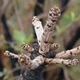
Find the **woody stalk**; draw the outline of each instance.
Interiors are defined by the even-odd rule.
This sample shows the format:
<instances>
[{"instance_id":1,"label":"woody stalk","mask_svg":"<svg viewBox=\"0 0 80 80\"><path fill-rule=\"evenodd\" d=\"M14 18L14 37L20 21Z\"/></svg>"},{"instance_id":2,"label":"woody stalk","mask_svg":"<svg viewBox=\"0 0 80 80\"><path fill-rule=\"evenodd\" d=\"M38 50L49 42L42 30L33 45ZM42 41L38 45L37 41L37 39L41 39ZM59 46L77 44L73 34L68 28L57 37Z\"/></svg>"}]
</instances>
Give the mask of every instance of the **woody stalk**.
<instances>
[{"instance_id":1,"label":"woody stalk","mask_svg":"<svg viewBox=\"0 0 80 80\"><path fill-rule=\"evenodd\" d=\"M68 59L69 57L73 57L80 54L80 46L79 46L75 48L70 50L64 51L61 52L56 54L54 58L47 58L46 56L50 50L53 51L54 51L54 50L59 48L59 44L55 43L54 42L54 38L53 40L54 32L56 31L54 31L56 24L56 23L60 16L61 15L60 10L58 7L54 6L55 7L51 8L50 12L49 10L48 18L44 27L44 30L41 22L36 16L33 17L32 22L33 25L36 33L37 39L39 46L39 55L32 60L29 55L28 57L26 54L23 54L17 55L8 51L5 51L4 55L5 54L7 56L11 57L18 58L19 62L21 65L25 65L28 69L34 69L45 63L50 64L57 64L72 65L76 65L80 62L76 59ZM22 44L22 48L27 51L25 52L28 53L32 53L34 50L35 49L26 44Z\"/></svg>"}]
</instances>

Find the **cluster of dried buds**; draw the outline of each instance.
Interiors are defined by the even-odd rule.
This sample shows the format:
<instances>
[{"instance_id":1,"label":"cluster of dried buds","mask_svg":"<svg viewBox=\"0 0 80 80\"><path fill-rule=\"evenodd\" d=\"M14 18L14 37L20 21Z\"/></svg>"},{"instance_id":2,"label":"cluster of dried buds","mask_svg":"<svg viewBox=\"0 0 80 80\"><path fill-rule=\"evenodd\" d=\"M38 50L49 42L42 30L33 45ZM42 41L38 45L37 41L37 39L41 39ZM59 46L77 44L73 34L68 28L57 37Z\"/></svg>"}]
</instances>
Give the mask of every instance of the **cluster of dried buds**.
<instances>
[{"instance_id":1,"label":"cluster of dried buds","mask_svg":"<svg viewBox=\"0 0 80 80\"><path fill-rule=\"evenodd\" d=\"M55 7L51 8L50 12L49 10L48 18L44 27L44 30L41 22L36 16L34 18L33 16L32 23L34 27L37 38L37 39L39 46L39 55L32 60L33 59L29 58L31 57L25 54L17 55L8 51L7 50L4 54L7 56L14 57L14 58L18 58L19 62L21 65L25 65L26 67L30 69L34 69L45 63L50 64L57 64L72 65L76 65L80 62L76 59L69 59L69 57L74 57L75 55L79 55L80 53L80 46L79 46L75 48L70 50L64 51L61 52L56 54L54 58L49 58L45 57L46 53L47 55L50 50L54 51L54 50L59 48L59 44L55 43L54 44L54 40L53 36L54 38L54 32L56 31L54 31L56 24L56 23L60 16L61 15L60 10L58 7L54 6ZM27 53L32 53L34 50L35 49L26 44L23 44L22 47L25 51L26 50Z\"/></svg>"}]
</instances>

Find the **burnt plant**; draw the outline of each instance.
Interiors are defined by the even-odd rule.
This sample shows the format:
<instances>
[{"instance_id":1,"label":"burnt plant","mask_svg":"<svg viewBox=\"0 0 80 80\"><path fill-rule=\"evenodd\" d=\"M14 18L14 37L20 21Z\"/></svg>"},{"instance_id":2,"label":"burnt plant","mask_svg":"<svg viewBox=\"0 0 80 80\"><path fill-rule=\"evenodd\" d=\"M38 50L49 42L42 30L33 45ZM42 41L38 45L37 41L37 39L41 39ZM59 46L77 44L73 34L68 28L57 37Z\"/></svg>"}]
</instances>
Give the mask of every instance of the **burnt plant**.
<instances>
[{"instance_id":1,"label":"burnt plant","mask_svg":"<svg viewBox=\"0 0 80 80\"><path fill-rule=\"evenodd\" d=\"M17 58L19 63L23 68L22 67L21 74L19 80L43 80L43 76L42 72L46 65L49 64L62 64L70 66L76 65L80 62L78 60L73 58L74 59L69 59L69 57L74 57L72 56L79 55L80 53L80 46L77 47L73 49L65 51L59 52L61 53L56 53L55 50L59 48L59 44L54 42L54 36L56 23L59 18L61 14L60 9L58 7L54 6L55 7L51 8L50 12L49 10L48 18L44 27L44 30L41 22L36 16L33 17L32 22L32 23L34 27L37 38L37 42L34 43L32 48L31 46L30 48L30 46L26 44L22 44L21 48L22 47L26 52L26 53L30 53L32 55L28 56L27 54L23 54L17 55L8 51L5 51L4 55L5 53L5 55L10 57Z\"/></svg>"}]
</instances>

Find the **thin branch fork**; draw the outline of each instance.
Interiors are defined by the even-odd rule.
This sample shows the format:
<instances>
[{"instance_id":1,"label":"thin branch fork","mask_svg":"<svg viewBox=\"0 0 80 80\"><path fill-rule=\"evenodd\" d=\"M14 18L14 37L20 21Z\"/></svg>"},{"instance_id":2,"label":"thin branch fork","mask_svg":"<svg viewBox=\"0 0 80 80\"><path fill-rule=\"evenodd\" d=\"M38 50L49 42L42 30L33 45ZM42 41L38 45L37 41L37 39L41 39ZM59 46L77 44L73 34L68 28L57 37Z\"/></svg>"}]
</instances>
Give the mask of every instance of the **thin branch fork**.
<instances>
[{"instance_id":1,"label":"thin branch fork","mask_svg":"<svg viewBox=\"0 0 80 80\"><path fill-rule=\"evenodd\" d=\"M76 65L80 62L76 59L72 59L74 60L66 59L68 60L64 59L54 58L55 59L51 58L46 58L41 55L37 56L35 59L31 60L29 56L22 54L24 55L17 55L8 51L7 50L4 54L7 56L15 58L18 58L19 62L22 66L23 63L27 68L31 69L35 69L36 68L45 62L48 64L59 64L70 65L68 66L72 65ZM73 51L75 48L70 51L74 52ZM67 52L67 51L66 50L66 52Z\"/></svg>"},{"instance_id":2,"label":"thin branch fork","mask_svg":"<svg viewBox=\"0 0 80 80\"><path fill-rule=\"evenodd\" d=\"M60 9L59 11L58 7L56 7L52 8L49 12L48 19L44 28L44 30L41 22L42 21L38 21L40 20L36 17L33 18L32 23L35 29L36 35L37 35L37 39L39 44L39 51L40 55L36 57L32 60L31 60L30 56L28 56L25 54L17 55L8 51L7 50L4 54L7 56L17 58L19 62L21 65L25 65L28 69L34 69L38 67L46 62L48 64L58 64L73 65L77 65L79 63L77 59L69 60L71 59L65 59L63 58L68 58L72 56L72 57L76 55L79 55L80 53L80 46L73 49L61 52L55 55L55 58L48 58L44 57L45 54L51 50L53 50L53 51L58 48L59 48L59 44L55 43L54 42L53 37L52 39L53 35L52 35L54 32L54 30L56 22L60 16ZM22 47L23 49L30 53L34 51L34 48L33 48L26 44L23 44Z\"/></svg>"},{"instance_id":3,"label":"thin branch fork","mask_svg":"<svg viewBox=\"0 0 80 80\"><path fill-rule=\"evenodd\" d=\"M42 55L36 57L35 59L31 60L30 57L24 54L20 55L17 55L8 51L7 51L3 54L6 56L10 57L17 58L20 64L20 65L24 65L29 69L34 69L38 67L39 66L44 63L44 59Z\"/></svg>"},{"instance_id":4,"label":"thin branch fork","mask_svg":"<svg viewBox=\"0 0 80 80\"><path fill-rule=\"evenodd\" d=\"M77 47L70 50L67 50L67 51L62 51L62 52L56 54L55 58L69 58L69 57L73 57L77 55L80 55L80 46ZM25 46L23 47L24 50L29 50L29 52L32 52L35 49L31 48L29 45L26 44L23 44L22 46ZM11 56L15 58L19 58L18 55L16 55L8 51L5 52L4 55L6 55L6 56ZM25 49L24 48L25 47ZM28 48L26 49L26 48ZM27 47L26 47L27 46Z\"/></svg>"},{"instance_id":5,"label":"thin branch fork","mask_svg":"<svg viewBox=\"0 0 80 80\"><path fill-rule=\"evenodd\" d=\"M34 28L35 28L35 32L36 32L37 38L38 39L38 42L40 47L39 52L44 55L46 53L49 52L52 43L54 43L53 34L54 33L54 28L55 28L55 26L58 19L60 17L60 11L58 7L54 6L54 8L51 8L51 10L49 11L48 18L45 25L45 24L44 31L43 31L43 28L42 28L41 22L37 19L36 18L34 19L34 17L33 18L32 24L33 24ZM38 23L40 23L39 25ZM38 26L36 27L36 26ZM38 27L38 28L37 28ZM39 34L39 35L38 35Z\"/></svg>"}]
</instances>

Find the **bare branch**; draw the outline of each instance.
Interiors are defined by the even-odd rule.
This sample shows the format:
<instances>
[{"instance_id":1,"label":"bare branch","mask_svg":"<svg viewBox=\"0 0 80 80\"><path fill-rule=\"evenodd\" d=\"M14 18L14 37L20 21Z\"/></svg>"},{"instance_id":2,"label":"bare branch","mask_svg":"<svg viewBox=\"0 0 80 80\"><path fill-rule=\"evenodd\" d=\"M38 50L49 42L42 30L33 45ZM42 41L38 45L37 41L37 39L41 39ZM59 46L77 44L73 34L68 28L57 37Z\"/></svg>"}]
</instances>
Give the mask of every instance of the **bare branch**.
<instances>
[{"instance_id":1,"label":"bare branch","mask_svg":"<svg viewBox=\"0 0 80 80\"><path fill-rule=\"evenodd\" d=\"M79 55L80 53L80 46L70 50L59 52L61 53L56 54L54 59L52 58L46 58L48 57L44 56L45 54L48 55L45 53L49 53L50 50L54 50L59 48L59 44L55 43L54 42L53 36L54 32L54 29L57 21L60 16L60 9L59 11L58 7L53 7L55 8L51 8L51 10L49 12L48 19L44 28L44 31L43 29L41 21L38 21L40 20L36 17L33 17L32 23L35 29L36 35L37 35L37 39L39 44L39 51L40 55L39 55L32 60L30 57L31 56L24 55L26 54L17 55L8 51L7 51L4 53L5 55L10 57L10 56L18 59L19 63L22 65L23 65L29 69L34 69L45 63L50 64L59 64L70 65L68 66L73 65L77 65L79 63L77 59L69 60L71 59L63 59L65 58L74 57L72 56ZM32 51L35 51L37 55L37 52L34 50L35 49L26 44L23 44L22 47L23 49L30 53L32 52L35 53Z\"/></svg>"},{"instance_id":2,"label":"bare branch","mask_svg":"<svg viewBox=\"0 0 80 80\"><path fill-rule=\"evenodd\" d=\"M58 7L54 6L55 7L50 9L52 10L49 11L47 22L46 20L46 26L45 24L43 35L42 33L41 43L40 47L39 52L43 54L49 51L50 49L51 42L52 44L54 42L53 35L55 26L57 21L60 16L60 11Z\"/></svg>"},{"instance_id":3,"label":"bare branch","mask_svg":"<svg viewBox=\"0 0 80 80\"><path fill-rule=\"evenodd\" d=\"M77 59L72 59L74 60L66 59L68 60L55 58L54 59L52 58L46 58L41 55L40 55L36 57L34 58L36 59L31 60L29 56L23 54L21 55L17 55L8 51L7 51L4 53L5 55L11 57L9 56L16 58L18 58L19 62L21 65L25 65L28 69L35 69L36 68L45 62L48 64L59 64L70 65L68 66L73 65L77 65L79 63ZM75 50L74 48L73 50Z\"/></svg>"},{"instance_id":4,"label":"bare branch","mask_svg":"<svg viewBox=\"0 0 80 80\"><path fill-rule=\"evenodd\" d=\"M43 33L43 29L41 21L39 21L39 17L38 19L35 15L32 20L32 23L34 27L37 37L37 39L40 46L41 44L41 38Z\"/></svg>"},{"instance_id":5,"label":"bare branch","mask_svg":"<svg viewBox=\"0 0 80 80\"><path fill-rule=\"evenodd\" d=\"M31 47L27 44L23 44L21 45L22 49L23 49L29 52L31 52L35 49Z\"/></svg>"},{"instance_id":6,"label":"bare branch","mask_svg":"<svg viewBox=\"0 0 80 80\"><path fill-rule=\"evenodd\" d=\"M64 71L65 80L71 80L69 77L69 75L67 69L63 69Z\"/></svg>"},{"instance_id":7,"label":"bare branch","mask_svg":"<svg viewBox=\"0 0 80 80\"><path fill-rule=\"evenodd\" d=\"M76 65L80 62L76 59L70 60L71 59L64 60L66 59L53 59L49 58L51 59L46 58L45 61L46 63L51 64L59 64L70 65L68 66L72 65Z\"/></svg>"},{"instance_id":8,"label":"bare branch","mask_svg":"<svg viewBox=\"0 0 80 80\"><path fill-rule=\"evenodd\" d=\"M44 63L44 59L42 55L36 57L35 59L31 60L30 57L24 54L20 55L17 55L8 51L7 51L3 54L9 57L17 58L20 64L20 65L24 65L29 69L34 69L38 67L39 66Z\"/></svg>"},{"instance_id":9,"label":"bare branch","mask_svg":"<svg viewBox=\"0 0 80 80\"><path fill-rule=\"evenodd\" d=\"M3 5L0 12L0 16L2 16L6 11L8 7L12 0L8 0L7 4L5 6Z\"/></svg>"},{"instance_id":10,"label":"bare branch","mask_svg":"<svg viewBox=\"0 0 80 80\"><path fill-rule=\"evenodd\" d=\"M19 55L17 55L8 51L5 51L4 54L6 56L15 58L19 58Z\"/></svg>"},{"instance_id":11,"label":"bare branch","mask_svg":"<svg viewBox=\"0 0 80 80\"><path fill-rule=\"evenodd\" d=\"M13 3L16 16L18 23L18 24L20 28L20 30L24 31L23 26L23 25L22 21L21 16L17 8L17 5L15 0L13 0Z\"/></svg>"},{"instance_id":12,"label":"bare branch","mask_svg":"<svg viewBox=\"0 0 80 80\"><path fill-rule=\"evenodd\" d=\"M80 55L80 46L79 46L75 48L70 50L59 52L61 53L56 54L56 56L54 57L59 58L66 58L73 57L77 55Z\"/></svg>"}]
</instances>

